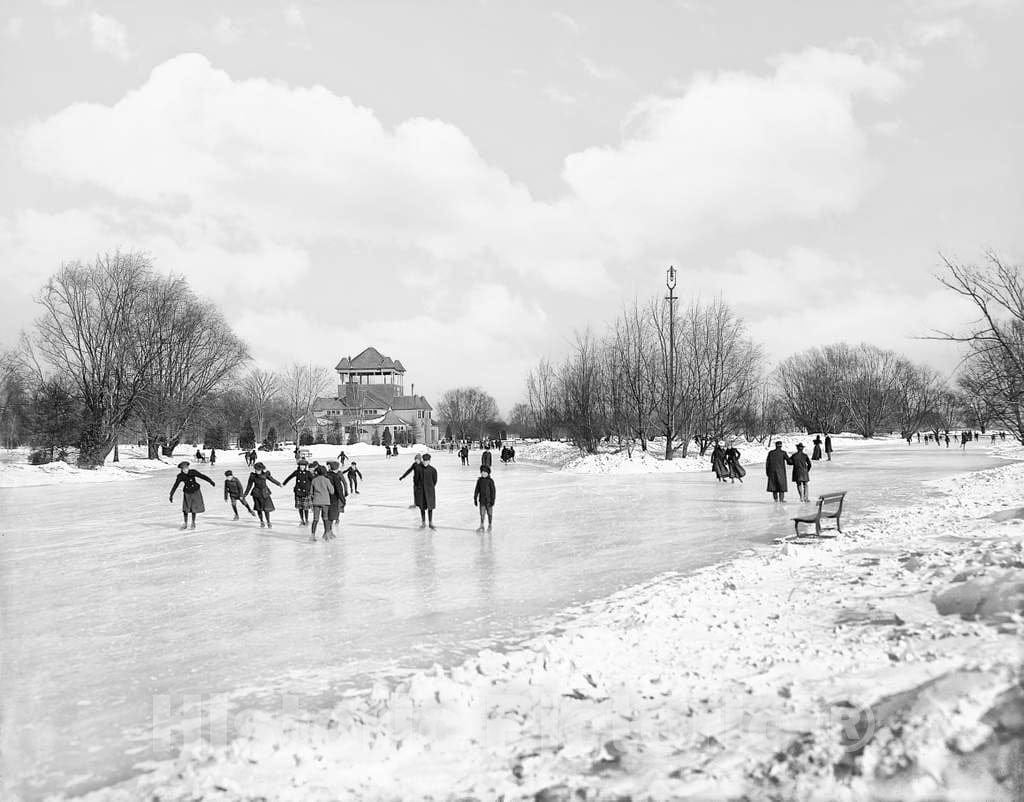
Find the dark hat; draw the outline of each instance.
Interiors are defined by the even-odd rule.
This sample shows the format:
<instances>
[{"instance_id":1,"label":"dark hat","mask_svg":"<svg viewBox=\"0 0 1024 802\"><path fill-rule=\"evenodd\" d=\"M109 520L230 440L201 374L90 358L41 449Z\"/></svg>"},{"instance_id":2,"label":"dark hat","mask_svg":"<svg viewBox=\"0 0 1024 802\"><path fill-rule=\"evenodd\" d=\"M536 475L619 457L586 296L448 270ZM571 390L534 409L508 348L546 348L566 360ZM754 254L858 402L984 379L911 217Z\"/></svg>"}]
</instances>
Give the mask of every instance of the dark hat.
<instances>
[{"instance_id":1,"label":"dark hat","mask_svg":"<svg viewBox=\"0 0 1024 802\"><path fill-rule=\"evenodd\" d=\"M327 466L332 469L336 469L336 468L340 467L340 463L338 461L334 460L328 460L327 462Z\"/></svg>"},{"instance_id":2,"label":"dark hat","mask_svg":"<svg viewBox=\"0 0 1024 802\"><path fill-rule=\"evenodd\" d=\"M304 458L300 458L297 462L298 465L308 465L308 461Z\"/></svg>"},{"instance_id":3,"label":"dark hat","mask_svg":"<svg viewBox=\"0 0 1024 802\"><path fill-rule=\"evenodd\" d=\"M257 470L265 470L265 466L264 463L260 462L256 462L253 467Z\"/></svg>"},{"instance_id":4,"label":"dark hat","mask_svg":"<svg viewBox=\"0 0 1024 802\"><path fill-rule=\"evenodd\" d=\"M430 454L424 454L422 457L422 461L430 461L431 457L430 458Z\"/></svg>"},{"instance_id":5,"label":"dark hat","mask_svg":"<svg viewBox=\"0 0 1024 802\"><path fill-rule=\"evenodd\" d=\"M798 450L802 450L804 448L804 444L803 443L799 443L795 446Z\"/></svg>"},{"instance_id":6,"label":"dark hat","mask_svg":"<svg viewBox=\"0 0 1024 802\"><path fill-rule=\"evenodd\" d=\"M480 470L489 474L491 473L491 469L490 467L485 465L480 465Z\"/></svg>"},{"instance_id":7,"label":"dark hat","mask_svg":"<svg viewBox=\"0 0 1024 802\"><path fill-rule=\"evenodd\" d=\"M782 441L776 441L774 445L777 447L782 446Z\"/></svg>"},{"instance_id":8,"label":"dark hat","mask_svg":"<svg viewBox=\"0 0 1024 802\"><path fill-rule=\"evenodd\" d=\"M178 463L177 467L180 469L188 466L191 464L187 461L183 461L179 463Z\"/></svg>"},{"instance_id":9,"label":"dark hat","mask_svg":"<svg viewBox=\"0 0 1024 802\"><path fill-rule=\"evenodd\" d=\"M226 470L224 475L227 476L232 476L233 474L231 470Z\"/></svg>"}]
</instances>

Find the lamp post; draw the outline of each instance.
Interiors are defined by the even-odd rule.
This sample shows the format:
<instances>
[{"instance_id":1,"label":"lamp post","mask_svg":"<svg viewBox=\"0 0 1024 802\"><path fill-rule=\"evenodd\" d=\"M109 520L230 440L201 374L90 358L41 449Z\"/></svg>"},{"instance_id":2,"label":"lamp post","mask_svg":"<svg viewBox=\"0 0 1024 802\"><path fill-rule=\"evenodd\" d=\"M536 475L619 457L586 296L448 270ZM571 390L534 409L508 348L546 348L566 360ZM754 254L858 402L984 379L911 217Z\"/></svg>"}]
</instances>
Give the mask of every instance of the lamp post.
<instances>
[{"instance_id":1,"label":"lamp post","mask_svg":"<svg viewBox=\"0 0 1024 802\"><path fill-rule=\"evenodd\" d=\"M675 390L675 366L674 353L675 349L674 332L674 305L675 299L674 290L676 286L677 272L674 266L670 266L666 272L666 283L669 293L666 299L669 303L669 389L665 459L670 461L673 457Z\"/></svg>"}]
</instances>

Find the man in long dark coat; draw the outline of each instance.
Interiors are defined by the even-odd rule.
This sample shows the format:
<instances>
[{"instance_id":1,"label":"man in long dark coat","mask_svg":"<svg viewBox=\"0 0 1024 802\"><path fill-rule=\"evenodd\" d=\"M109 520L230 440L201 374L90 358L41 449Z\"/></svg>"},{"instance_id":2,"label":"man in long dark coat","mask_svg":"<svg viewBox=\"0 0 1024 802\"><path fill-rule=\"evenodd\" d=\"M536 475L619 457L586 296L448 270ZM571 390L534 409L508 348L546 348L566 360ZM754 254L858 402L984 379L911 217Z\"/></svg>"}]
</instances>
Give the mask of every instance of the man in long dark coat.
<instances>
[{"instance_id":1,"label":"man in long dark coat","mask_svg":"<svg viewBox=\"0 0 1024 802\"><path fill-rule=\"evenodd\" d=\"M782 502L788 489L786 467L790 460L787 454L782 448L782 441L776 441L774 450L769 452L766 461L767 491L772 493L774 502Z\"/></svg>"},{"instance_id":2,"label":"man in long dark coat","mask_svg":"<svg viewBox=\"0 0 1024 802\"><path fill-rule=\"evenodd\" d=\"M830 435L826 434L824 444L824 449L827 457L827 461L831 461L833 451L832 440Z\"/></svg>"},{"instance_id":3,"label":"man in long dark coat","mask_svg":"<svg viewBox=\"0 0 1024 802\"><path fill-rule=\"evenodd\" d=\"M430 454L424 454L422 458L422 490L418 505L421 513L421 528L427 524L431 530L435 529L433 522L433 513L436 503L435 487L437 483L437 471L430 463Z\"/></svg>"},{"instance_id":4,"label":"man in long dark coat","mask_svg":"<svg viewBox=\"0 0 1024 802\"><path fill-rule=\"evenodd\" d=\"M792 475L792 480L796 485L801 502L809 502L808 493L809 473L811 469L811 461L804 451L804 445L800 443L796 446L797 452L790 457L788 461L793 466Z\"/></svg>"}]
</instances>

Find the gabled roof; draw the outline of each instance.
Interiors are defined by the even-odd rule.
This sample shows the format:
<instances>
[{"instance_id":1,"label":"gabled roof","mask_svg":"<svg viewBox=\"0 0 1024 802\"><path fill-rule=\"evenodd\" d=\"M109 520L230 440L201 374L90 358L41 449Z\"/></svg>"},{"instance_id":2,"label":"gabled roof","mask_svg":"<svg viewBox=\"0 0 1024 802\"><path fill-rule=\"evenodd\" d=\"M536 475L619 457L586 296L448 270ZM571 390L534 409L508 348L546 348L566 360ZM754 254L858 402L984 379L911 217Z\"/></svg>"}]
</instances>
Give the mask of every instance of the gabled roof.
<instances>
[{"instance_id":1,"label":"gabled roof","mask_svg":"<svg viewBox=\"0 0 1024 802\"><path fill-rule=\"evenodd\" d=\"M401 425L410 426L411 423L397 414L392 410L388 410L383 417L379 420L380 425Z\"/></svg>"},{"instance_id":2,"label":"gabled roof","mask_svg":"<svg viewBox=\"0 0 1024 802\"><path fill-rule=\"evenodd\" d=\"M400 362L383 355L375 347L368 347L354 358L346 357L341 359L335 369L337 371L367 371L390 370L404 374L405 369Z\"/></svg>"},{"instance_id":3,"label":"gabled roof","mask_svg":"<svg viewBox=\"0 0 1024 802\"><path fill-rule=\"evenodd\" d=\"M392 399L391 404L392 408L397 410L408 409L423 409L432 410L432 407L422 395L411 395L409 396L396 396Z\"/></svg>"}]
</instances>

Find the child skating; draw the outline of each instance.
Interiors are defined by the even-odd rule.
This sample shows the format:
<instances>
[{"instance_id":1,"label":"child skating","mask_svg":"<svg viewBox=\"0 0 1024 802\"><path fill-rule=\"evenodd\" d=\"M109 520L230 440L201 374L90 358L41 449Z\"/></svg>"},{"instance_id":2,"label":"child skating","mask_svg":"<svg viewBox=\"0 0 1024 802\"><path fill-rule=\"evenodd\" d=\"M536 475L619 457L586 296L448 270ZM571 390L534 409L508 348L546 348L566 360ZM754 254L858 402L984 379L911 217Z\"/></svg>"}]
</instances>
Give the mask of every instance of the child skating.
<instances>
[{"instance_id":1,"label":"child skating","mask_svg":"<svg viewBox=\"0 0 1024 802\"><path fill-rule=\"evenodd\" d=\"M255 510L259 518L261 528L272 528L270 513L275 510L268 483L272 483L280 487L281 483L271 476L262 462L256 462L253 467L254 471L250 474L243 498L251 493Z\"/></svg>"},{"instance_id":2,"label":"child skating","mask_svg":"<svg viewBox=\"0 0 1024 802\"><path fill-rule=\"evenodd\" d=\"M231 470L225 471L224 494L224 501L230 501L234 516L233 520L239 520L239 516L237 510L237 503L240 502L250 515L255 517L255 513L243 496L243 489L239 479L233 475Z\"/></svg>"},{"instance_id":3,"label":"child skating","mask_svg":"<svg viewBox=\"0 0 1024 802\"><path fill-rule=\"evenodd\" d=\"M336 491L333 481L327 475L327 469L323 466L318 466L311 484L312 523L310 540L314 542L318 539L316 535L318 523L322 518L324 529L323 540L328 541L333 537L329 517L330 506Z\"/></svg>"},{"instance_id":4,"label":"child skating","mask_svg":"<svg viewBox=\"0 0 1024 802\"><path fill-rule=\"evenodd\" d=\"M336 530L340 528L340 515L344 510L348 493L347 483L343 474L339 472L340 464L336 461L328 461L327 477L333 482L335 492L331 499L328 515L328 521L330 525L330 539L336 538Z\"/></svg>"},{"instance_id":5,"label":"child skating","mask_svg":"<svg viewBox=\"0 0 1024 802\"><path fill-rule=\"evenodd\" d=\"M189 528L189 516L191 513L191 530L196 529L196 514L205 512L204 501L198 479L202 479L215 487L215 482L207 476L195 470L190 468L190 462L184 461L178 464L179 472L170 491L170 502L173 503L173 497L176 489L179 485L183 485L182 501L183 523L180 529L184 530Z\"/></svg>"},{"instance_id":6,"label":"child skating","mask_svg":"<svg viewBox=\"0 0 1024 802\"><path fill-rule=\"evenodd\" d=\"M283 485L286 486L290 480L295 479L294 493L295 507L299 514L299 526L306 526L309 522L309 516L312 505L311 494L312 483L314 475L308 468L308 461L304 458L299 458L296 469L284 479Z\"/></svg>"},{"instance_id":7,"label":"child skating","mask_svg":"<svg viewBox=\"0 0 1024 802\"><path fill-rule=\"evenodd\" d=\"M492 527L493 507L496 500L496 487L491 475L491 469L482 465L480 469L480 476L477 480L474 492L474 506L478 506L480 517L480 525L476 531L483 532L485 519L487 523L487 531L490 532Z\"/></svg>"},{"instance_id":8,"label":"child skating","mask_svg":"<svg viewBox=\"0 0 1024 802\"><path fill-rule=\"evenodd\" d=\"M358 481L363 478L361 472L357 469L357 464L354 460L348 469L344 473L347 478L349 486L353 494L359 494L358 485Z\"/></svg>"}]
</instances>

